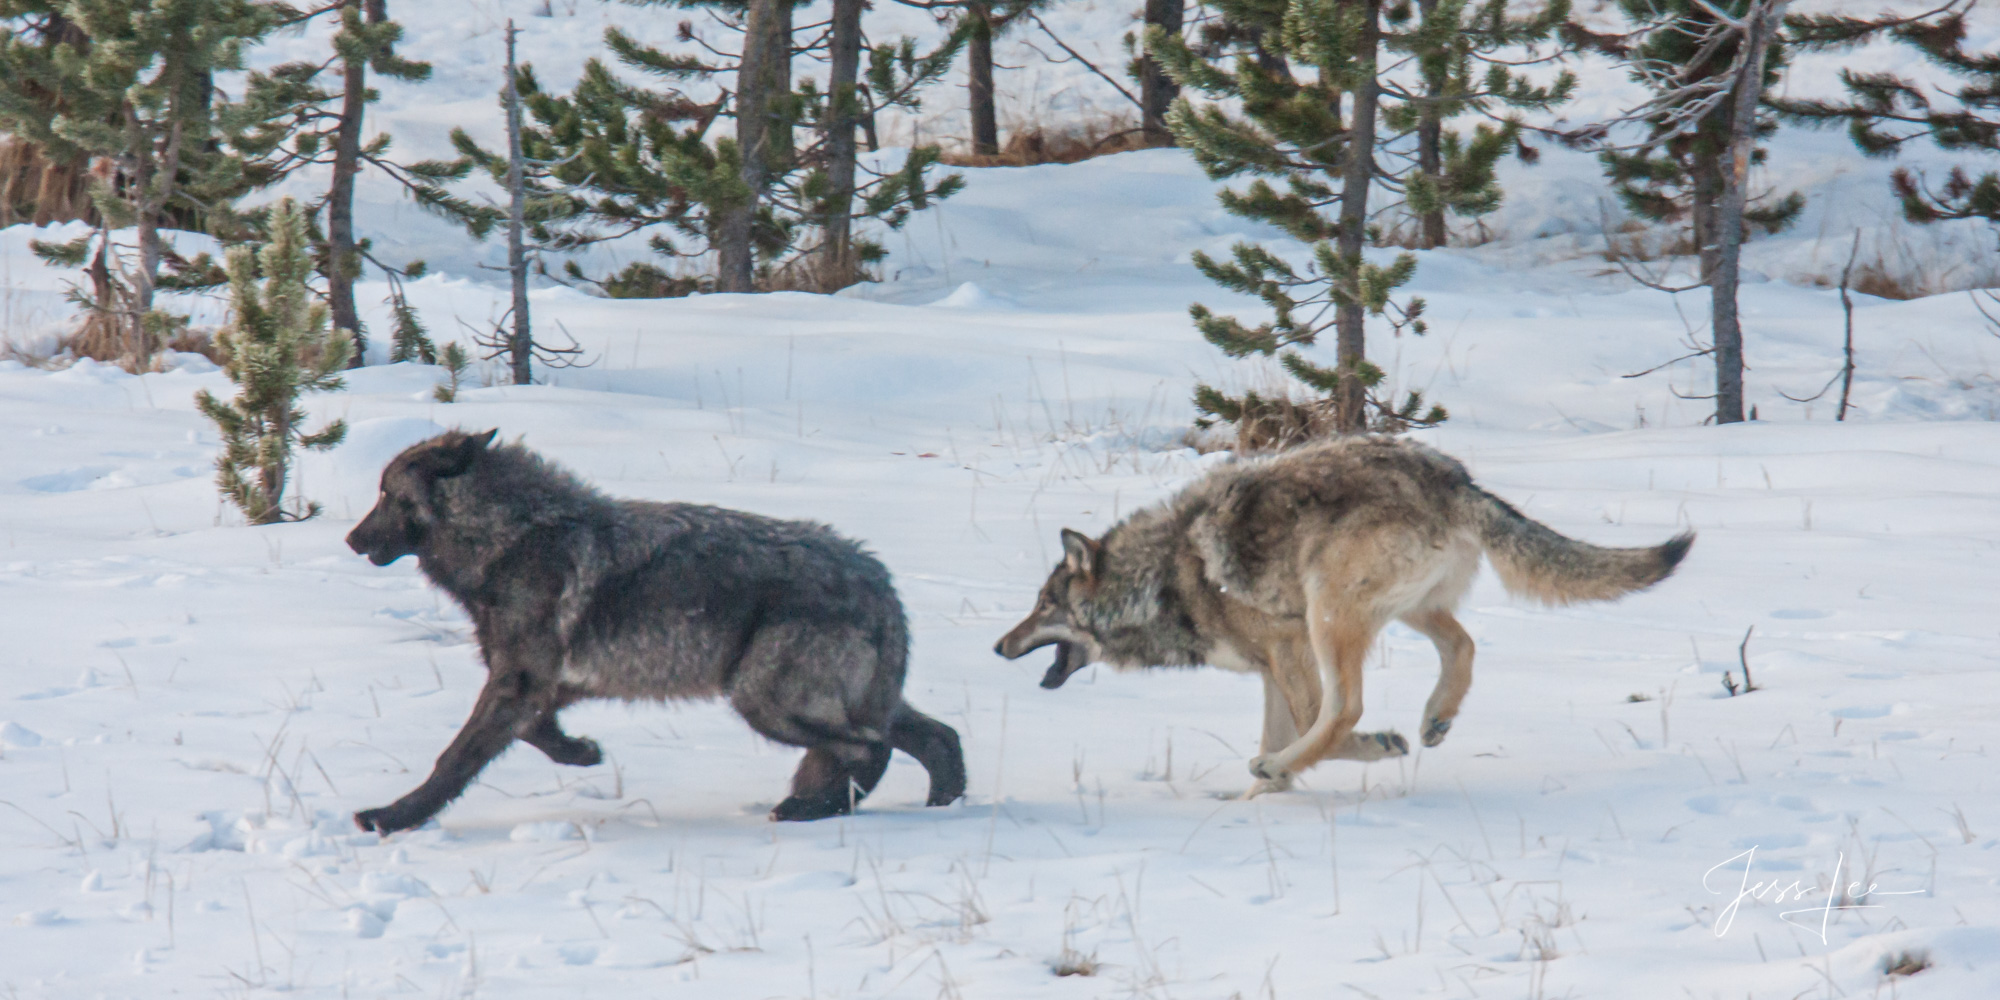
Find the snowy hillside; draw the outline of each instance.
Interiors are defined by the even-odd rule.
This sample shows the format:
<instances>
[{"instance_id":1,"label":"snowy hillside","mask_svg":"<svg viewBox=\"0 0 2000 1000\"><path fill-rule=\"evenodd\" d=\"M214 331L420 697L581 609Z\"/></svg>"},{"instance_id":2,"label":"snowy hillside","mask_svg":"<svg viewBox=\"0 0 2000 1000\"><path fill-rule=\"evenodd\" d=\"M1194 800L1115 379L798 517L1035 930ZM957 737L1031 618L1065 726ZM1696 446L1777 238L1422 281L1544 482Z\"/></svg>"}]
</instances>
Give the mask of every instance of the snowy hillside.
<instances>
[{"instance_id":1,"label":"snowy hillside","mask_svg":"<svg viewBox=\"0 0 2000 1000\"><path fill-rule=\"evenodd\" d=\"M1189 327L1187 303L1249 309L1203 282L1187 258L1259 233L1215 207L1214 188L1182 153L1156 149L1065 166L967 171L969 188L893 237L883 282L843 292L611 302L555 287L535 292L537 322L572 333L594 363L515 388L484 369L454 405L431 400L437 368L376 365L307 407L354 425L345 445L303 461L298 488L328 509L317 521L251 529L216 500L215 432L190 397L228 384L200 358L139 378L87 361L59 371L0 365L0 993L10 997L304 996L933 998L1909 997L1987 1000L2000 976L2000 667L1993 602L2000 532L2000 344L1963 293L1900 302L1857 296L1855 414L1835 424L1831 398L1801 404L1838 369L1843 316L1836 293L1797 281L1844 252L1855 212L1886 212L1883 171L1846 151L1844 136L1785 133L1772 166L1819 198L1796 234L1753 245L1743 296L1753 423L1704 428L1703 368L1677 358L1707 299L1639 290L1605 263L1591 163L1555 152L1517 179L1494 245L1419 254L1433 332L1370 347L1398 385L1425 390L1454 416L1420 438L1464 460L1483 485L1565 533L1604 544L1650 544L1691 526L1700 536L1677 577L1624 603L1547 610L1511 600L1484 574L1460 616L1479 645L1473 690L1449 740L1397 762L1322 764L1293 792L1238 802L1260 726L1258 682L1220 671L1084 672L1055 693L1037 688L1046 654L1004 663L990 647L1032 604L1067 526L1096 533L1228 458L1185 448L1193 380L1255 386L1274 373L1208 349ZM894 571L916 635L908 699L962 733L973 783L964 803L925 810L922 770L902 756L857 816L796 826L765 821L797 762L718 705L579 706L564 725L603 744L606 765L567 769L517 746L431 827L381 840L348 818L408 791L459 727L484 676L465 618L405 561L376 569L342 544L396 451L445 427L499 428L619 496L706 502L825 522L866 542ZM490 117L499 23L543 4L479 2L398 10L441 79L384 99L398 136L423 153L447 125ZM410 286L434 333L463 340L501 315L505 294L448 235L379 192L362 225L453 266ZM1429 641L1396 626L1369 661L1363 728L1414 732L1437 666ZM63 322L62 275L33 261L23 228L0 231L0 333L28 344ZM579 65L608 19L632 25L633 8L558 0L528 39L543 67ZM1985 265L1991 234L1970 228L1908 245L1970 275ZM1760 689L1731 699L1722 684L1751 628L1744 654ZM1079 4L1110 48L1129 10ZM1906 955L1930 968L1885 980Z\"/></svg>"}]
</instances>

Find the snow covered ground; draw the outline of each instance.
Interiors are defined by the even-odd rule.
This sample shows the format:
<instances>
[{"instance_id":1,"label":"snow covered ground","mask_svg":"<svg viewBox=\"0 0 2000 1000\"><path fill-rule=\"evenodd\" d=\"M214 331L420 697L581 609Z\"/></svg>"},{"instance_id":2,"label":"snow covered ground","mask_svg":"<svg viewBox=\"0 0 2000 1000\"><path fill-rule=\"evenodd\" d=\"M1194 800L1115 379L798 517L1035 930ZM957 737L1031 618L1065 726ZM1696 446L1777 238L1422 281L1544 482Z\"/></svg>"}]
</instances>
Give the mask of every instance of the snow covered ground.
<instances>
[{"instance_id":1,"label":"snow covered ground","mask_svg":"<svg viewBox=\"0 0 2000 1000\"><path fill-rule=\"evenodd\" d=\"M1295 792L1239 802L1259 726L1257 682L1218 671L1084 672L1057 693L1035 686L1046 660L998 661L989 648L1030 606L1065 526L1096 532L1227 458L1184 448L1192 381L1260 385L1269 368L1222 358L1189 329L1187 303L1249 309L1200 280L1186 258L1259 233L1214 207L1213 186L1179 152L1150 150L1061 167L969 171L970 188L893 236L884 282L843 293L609 302L555 287L534 293L539 328L572 332L594 363L513 388L484 368L455 405L430 400L437 369L377 365L308 409L353 423L346 445L304 460L297 489L328 507L314 522L251 529L217 502L211 479L216 437L190 396L227 383L199 358L142 378L87 362L56 372L0 365L0 992L20 997L299 996L1101 997L1989 997L2000 970L2000 816L1989 746L2000 752L2000 668L1993 603L2000 538L2000 345L1964 294L1897 302L1857 296L1855 414L1835 424L1831 396L1801 404L1838 369L1843 316L1835 293L1806 284L1888 200L1842 136L1780 133L1772 173L1806 184L1815 200L1798 234L1753 243L1744 298L1754 424L1702 428L1704 367L1673 360L1703 325L1706 297L1642 291L1608 269L1589 159L1556 152L1513 178L1498 243L1419 255L1434 332L1371 347L1398 385L1425 390L1454 416L1421 438L1465 460L1484 484L1565 533L1608 544L1648 544L1690 525L1701 535L1679 576L1622 604L1550 610L1515 603L1483 576L1461 616L1480 646L1472 696L1446 744L1397 762L1322 765ZM611 763L583 771L510 751L434 827L384 840L355 832L348 815L406 792L457 729L483 676L464 618L405 562L378 570L341 543L395 451L444 427L500 428L621 496L698 501L825 521L869 543L896 573L915 631L909 699L963 734L973 789L961 805L924 810L922 770L901 757L858 816L802 826L765 821L796 761L716 705L578 707L566 725L603 743ZM387 87L383 115L413 151L490 112L499 22L543 5L482 0L397 11L441 74L428 90ZM378 191L363 225L450 266L411 288L434 332L464 338L505 309L476 256ZM0 231L0 333L30 346L65 321L61 275L33 262L21 228ZM1367 727L1413 731L1436 661L1422 637L1392 628L1367 672ZM626 8L555 2L537 64L574 67ZM1911 234L1916 273L1978 275L1990 233ZM1761 690L1730 699L1721 686L1751 628L1745 655ZM1932 967L1885 983L1882 969L1908 952ZM1129 10L1065 6L1113 23Z\"/></svg>"},{"instance_id":2,"label":"snow covered ground","mask_svg":"<svg viewBox=\"0 0 2000 1000\"><path fill-rule=\"evenodd\" d=\"M611 303L556 288L536 293L537 316L574 332L596 363L533 387L473 387L453 406L429 401L434 368L374 366L309 407L354 423L348 444L305 462L299 488L329 508L319 521L251 529L218 505L209 477L215 439L189 397L226 384L200 361L141 378L86 362L56 373L2 364L0 754L0 985L16 996L334 995L934 997L1873 996L1890 955L1926 953L1933 968L1895 983L1900 996L1987 997L2000 961L2000 842L1989 748L2000 744L1991 567L2000 542L1996 342L1963 296L1859 305L1857 415L1836 425L1829 401L1793 405L1836 369L1841 314L1834 293L1771 282L1745 287L1756 424L1704 429L1691 365L1621 378L1676 355L1685 327L1670 299L1572 265L1510 270L1461 251L1426 254L1417 282L1437 321L1430 337L1382 342L1378 356L1456 414L1425 439L1465 459L1484 483L1565 532L1605 543L1644 544L1691 525L1702 534L1678 577L1622 604L1545 611L1510 601L1484 577L1463 615L1481 650L1467 711L1445 745L1397 763L1322 765L1293 793L1235 802L1257 734L1257 683L1217 671L1082 675L1058 693L1035 687L1043 663L997 661L990 643L1029 607L1063 525L1097 531L1223 459L1181 448L1190 379L1257 379L1199 343L1184 320L1190 298L1227 306L1184 262L1241 234L1180 154L1157 150L1060 167L975 172L970 190L897 242L892 282L833 299L796 294ZM500 427L618 495L703 501L826 521L869 542L896 572L916 630L910 699L962 731L974 782L967 802L927 811L920 768L900 757L859 816L797 827L764 820L795 762L715 705L579 707L568 725L601 741L614 762L585 772L512 751L432 828L380 841L347 819L410 788L458 726L483 675L462 616L405 563L374 569L340 542L394 451L444 426ZM1367 727L1413 731L1436 661L1420 636L1393 630L1367 674ZM416 284L419 304L441 332L496 314L495 287L440 275ZM60 281L23 258L19 229L5 234L15 294L26 302ZM1752 625L1748 657L1761 691L1727 699L1720 682ZM1749 882L1801 883L1806 900L1734 899L1755 847ZM1870 909L1820 911L1834 882L1877 886ZM1064 952L1094 961L1094 976L1055 976Z\"/></svg>"}]
</instances>

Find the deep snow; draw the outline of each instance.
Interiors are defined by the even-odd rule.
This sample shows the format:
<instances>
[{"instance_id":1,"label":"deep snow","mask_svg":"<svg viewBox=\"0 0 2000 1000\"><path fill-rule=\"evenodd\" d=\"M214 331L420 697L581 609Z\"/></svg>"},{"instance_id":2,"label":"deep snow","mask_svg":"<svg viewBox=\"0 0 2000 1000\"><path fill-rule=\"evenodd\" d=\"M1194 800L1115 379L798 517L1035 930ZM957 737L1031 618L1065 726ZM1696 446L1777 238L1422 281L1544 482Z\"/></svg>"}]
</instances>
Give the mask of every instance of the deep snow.
<instances>
[{"instance_id":1,"label":"deep snow","mask_svg":"<svg viewBox=\"0 0 2000 1000\"><path fill-rule=\"evenodd\" d=\"M970 171L970 189L893 237L885 282L846 293L610 302L554 287L535 292L538 321L572 331L595 363L530 387L476 385L450 406L429 399L436 369L378 365L307 406L354 423L346 445L303 461L298 489L328 506L318 521L250 529L217 502L211 480L216 438L190 397L227 384L199 359L141 378L87 362L53 373L0 361L0 892L0 988L23 997L210 995L897 997L1989 997L2000 961L2000 840L1988 745L2000 745L1993 558L2000 545L2000 348L1964 294L1903 302L1858 298L1856 414L1836 425L1830 398L1798 405L1837 369L1842 314L1834 292L1771 280L1745 285L1754 424L1703 428L1702 370L1688 361L1639 378L1700 329L1705 297L1638 290L1566 236L1425 254L1413 290L1429 298L1434 332L1373 345L1398 384L1427 390L1455 416L1421 438L1464 459L1484 484L1569 535L1643 545L1691 525L1701 536L1678 577L1620 604L1548 610L1512 601L1485 575L1461 616L1480 645L1472 696L1446 744L1399 762L1322 765L1293 793L1237 802L1259 726L1257 682L1217 671L1083 672L1058 693L1038 689L1042 657L1005 664L989 647L1031 605L1063 525L1096 532L1228 457L1183 448L1193 379L1254 385L1269 369L1223 359L1188 328L1187 302L1247 309L1203 283L1186 257L1257 233L1215 208L1211 185L1180 153L1152 150L1063 167ZM377 570L341 544L397 449L447 426L500 427L617 495L708 502L825 521L868 542L896 573L916 634L909 698L963 733L973 784L964 804L924 810L922 771L902 757L857 817L797 827L764 821L796 762L716 705L579 707L566 724L601 741L613 763L581 771L513 750L432 828L379 841L347 819L412 787L461 721L483 676L462 617L406 561ZM1367 671L1367 727L1413 730L1436 669L1427 641L1396 627ZM0 231L8 335L30 337L61 319L60 275L31 262L23 229ZM464 336L504 308L489 275L463 268L412 285L434 331ZM1836 879L1878 887L1870 908L1818 913ZM1747 657L1761 690L1729 699L1720 684L1749 628ZM1570 211L1551 188L1519 194L1523 216ZM1924 952L1933 968L1884 985L1883 962ZM1764 896L1729 910L1750 849ZM409 11L431 38L453 37L443 12ZM1854 171L1808 138L1785 152ZM1094 976L1055 976L1066 953L1096 960ZM1776 903L1769 880L1812 894ZM399 114L471 115L443 103Z\"/></svg>"}]
</instances>

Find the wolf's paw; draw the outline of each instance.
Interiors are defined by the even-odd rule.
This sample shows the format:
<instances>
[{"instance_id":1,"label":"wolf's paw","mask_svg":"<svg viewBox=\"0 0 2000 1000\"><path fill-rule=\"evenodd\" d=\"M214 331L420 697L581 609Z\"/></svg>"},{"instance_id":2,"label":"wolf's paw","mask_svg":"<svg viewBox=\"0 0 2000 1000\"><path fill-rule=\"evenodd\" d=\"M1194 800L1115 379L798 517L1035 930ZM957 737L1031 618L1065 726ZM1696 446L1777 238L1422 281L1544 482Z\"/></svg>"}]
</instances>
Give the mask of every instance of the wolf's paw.
<instances>
[{"instance_id":1,"label":"wolf's paw","mask_svg":"<svg viewBox=\"0 0 2000 1000\"><path fill-rule=\"evenodd\" d=\"M593 766L603 762L603 753L599 744L594 740L583 737L572 737L562 744L545 751L548 757L555 763L572 766Z\"/></svg>"},{"instance_id":2,"label":"wolf's paw","mask_svg":"<svg viewBox=\"0 0 2000 1000\"><path fill-rule=\"evenodd\" d=\"M1255 757L1249 763L1249 770L1255 776L1266 781L1283 781L1289 783L1290 777L1288 772L1279 762L1278 755L1267 754Z\"/></svg>"},{"instance_id":3,"label":"wolf's paw","mask_svg":"<svg viewBox=\"0 0 2000 1000\"><path fill-rule=\"evenodd\" d=\"M421 826L432 814L418 809L403 807L399 804L360 811L354 814L354 820L361 830L385 835Z\"/></svg>"},{"instance_id":4,"label":"wolf's paw","mask_svg":"<svg viewBox=\"0 0 2000 1000\"><path fill-rule=\"evenodd\" d=\"M1285 774L1275 779L1263 778L1255 782L1247 789L1239 795L1232 797L1242 800L1248 800L1264 794L1275 793L1290 791L1293 786L1293 775Z\"/></svg>"},{"instance_id":5,"label":"wolf's paw","mask_svg":"<svg viewBox=\"0 0 2000 1000\"><path fill-rule=\"evenodd\" d=\"M797 822L810 821L848 814L852 811L851 802L847 797L804 797L793 795L780 802L770 813L770 820L778 822Z\"/></svg>"},{"instance_id":6,"label":"wolf's paw","mask_svg":"<svg viewBox=\"0 0 2000 1000\"><path fill-rule=\"evenodd\" d=\"M1376 743L1381 749L1382 757L1400 757L1409 754L1409 745L1405 737L1394 731L1367 734L1367 738Z\"/></svg>"},{"instance_id":7,"label":"wolf's paw","mask_svg":"<svg viewBox=\"0 0 2000 1000\"><path fill-rule=\"evenodd\" d=\"M1435 747L1442 743L1446 735L1452 727L1452 719L1430 718L1426 723L1422 736L1422 742L1425 747Z\"/></svg>"}]
</instances>

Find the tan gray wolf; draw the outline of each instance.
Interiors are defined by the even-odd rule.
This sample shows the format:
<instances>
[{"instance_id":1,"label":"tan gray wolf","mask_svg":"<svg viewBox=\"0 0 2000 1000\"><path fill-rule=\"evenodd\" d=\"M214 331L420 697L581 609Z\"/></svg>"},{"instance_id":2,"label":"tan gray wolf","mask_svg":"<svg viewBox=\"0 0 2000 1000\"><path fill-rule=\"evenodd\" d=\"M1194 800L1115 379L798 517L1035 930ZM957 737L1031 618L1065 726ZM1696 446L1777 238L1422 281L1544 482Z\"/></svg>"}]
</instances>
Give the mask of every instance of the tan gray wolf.
<instances>
[{"instance_id":1,"label":"tan gray wolf","mask_svg":"<svg viewBox=\"0 0 2000 1000\"><path fill-rule=\"evenodd\" d=\"M894 747L918 759L930 775L929 805L946 805L963 795L966 779L958 734L902 700L909 640L905 615L886 568L863 549L825 526L697 505L613 500L519 445L490 446L495 433L449 432L409 447L385 467L376 505L348 536L348 545L380 567L414 553L425 576L460 603L470 615L489 675L468 720L421 785L389 806L356 813L361 828L385 833L419 826L459 796L481 769L519 738L561 764L589 766L603 759L596 742L563 733L556 714L578 700L725 698L753 729L773 741L808 748L787 796L770 814L773 820L808 820L846 813L880 781Z\"/></svg>"},{"instance_id":2,"label":"tan gray wolf","mask_svg":"<svg viewBox=\"0 0 2000 1000\"><path fill-rule=\"evenodd\" d=\"M1265 726L1251 794L1288 787L1293 775L1327 757L1370 760L1408 752L1399 734L1354 732L1362 710L1362 661L1380 629L1396 619L1430 638L1441 657L1441 676L1425 708L1422 743L1437 746L1450 728L1471 681L1474 643L1454 617L1485 553L1509 593L1553 604L1614 599L1657 583L1671 574L1694 540L1692 532L1646 548L1605 548L1566 538L1477 486L1459 462L1421 444L1380 436L1360 435L1218 467L1161 504L1134 513L1097 540L1064 528L1062 561L1049 576L1030 615L1000 639L994 650L1009 660L1053 643L1057 654L1041 685L1053 689L1092 661L1124 668L1212 665L1264 676Z\"/></svg>"}]
</instances>

